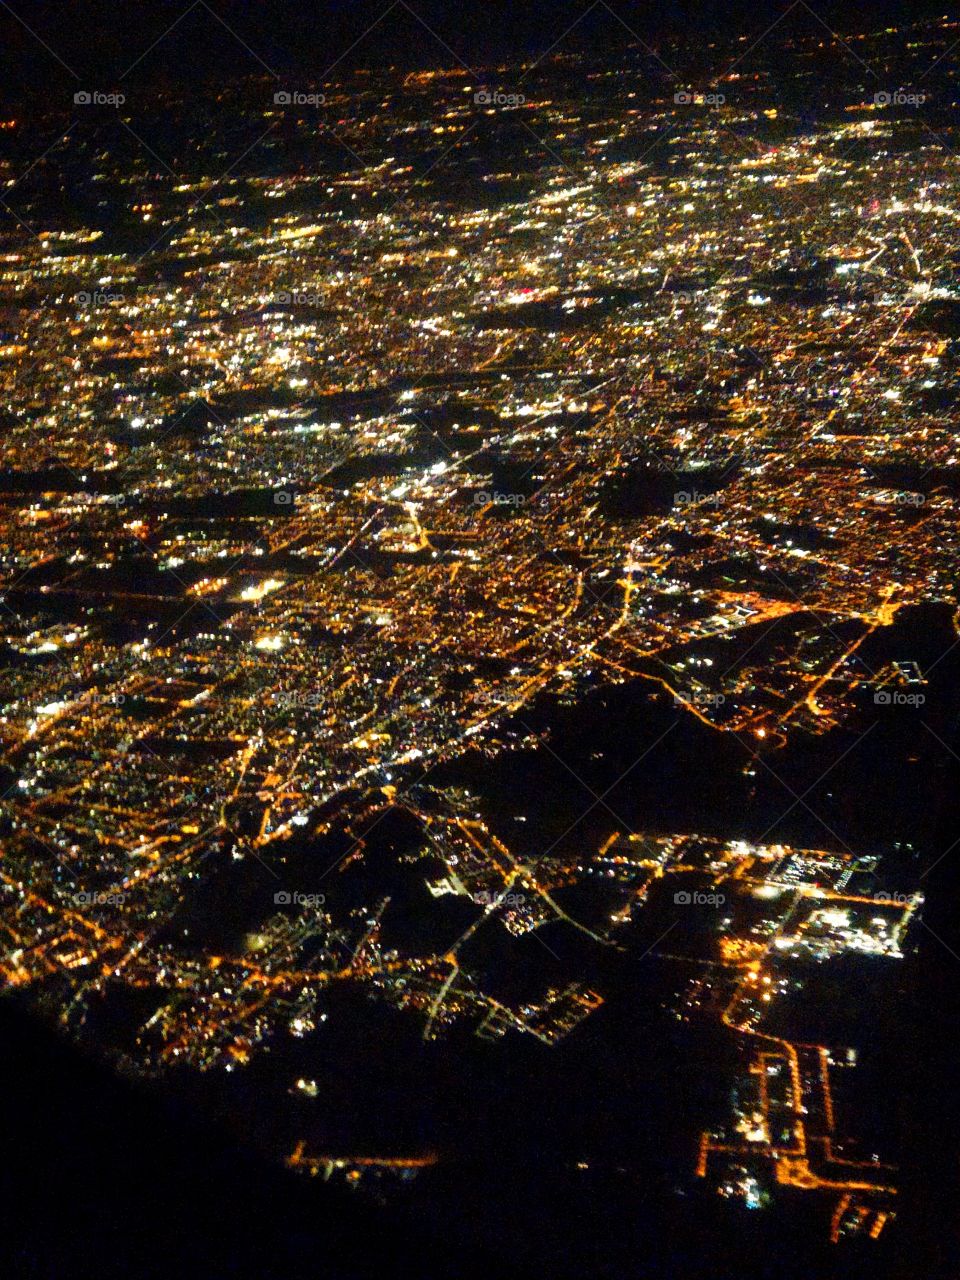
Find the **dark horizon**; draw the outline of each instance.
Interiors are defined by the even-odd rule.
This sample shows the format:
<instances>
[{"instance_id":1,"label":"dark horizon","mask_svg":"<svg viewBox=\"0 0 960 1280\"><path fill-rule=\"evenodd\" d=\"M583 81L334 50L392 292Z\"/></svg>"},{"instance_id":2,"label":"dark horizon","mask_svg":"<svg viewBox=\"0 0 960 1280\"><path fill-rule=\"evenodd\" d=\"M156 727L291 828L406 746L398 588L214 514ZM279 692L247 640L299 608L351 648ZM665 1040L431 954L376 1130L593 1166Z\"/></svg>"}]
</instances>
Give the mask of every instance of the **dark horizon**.
<instances>
[{"instance_id":1,"label":"dark horizon","mask_svg":"<svg viewBox=\"0 0 960 1280\"><path fill-rule=\"evenodd\" d=\"M629 0L564 0L547 8L503 0L467 0L452 7L441 0L323 0L302 4L273 0L252 6L245 0L156 0L137 6L133 30L126 10L107 0L88 0L80 6L63 0L42 4L26 0L0 8L0 25L7 78L0 91L7 98L17 93L43 97L47 85L79 79L114 89L123 81L178 84L260 74L301 75L312 81L362 68L491 67L504 60L528 63L567 52L614 53L648 44L655 54L665 44L688 56L704 58L711 40L727 45L742 36L746 48L760 46L775 28L779 42L794 32L820 32L828 42L858 29L880 30L887 22L914 23L943 15L943 4L885 0L878 4L829 0L811 7L805 0L782 0L764 11L742 0L666 0L653 6Z\"/></svg>"}]
</instances>

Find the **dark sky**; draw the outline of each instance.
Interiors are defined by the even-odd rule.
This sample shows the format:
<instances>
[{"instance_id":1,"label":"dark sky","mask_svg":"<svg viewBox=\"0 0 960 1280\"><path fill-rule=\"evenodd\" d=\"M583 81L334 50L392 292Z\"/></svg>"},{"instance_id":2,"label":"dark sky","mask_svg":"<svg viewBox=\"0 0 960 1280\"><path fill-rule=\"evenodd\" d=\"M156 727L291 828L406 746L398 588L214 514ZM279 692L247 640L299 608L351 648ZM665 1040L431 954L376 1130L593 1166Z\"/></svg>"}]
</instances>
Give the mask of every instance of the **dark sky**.
<instances>
[{"instance_id":1,"label":"dark sky","mask_svg":"<svg viewBox=\"0 0 960 1280\"><path fill-rule=\"evenodd\" d=\"M186 83L258 71L264 63L279 74L321 75L338 57L341 65L453 65L459 58L473 66L501 58L538 56L555 45L559 50L585 44L619 50L636 35L653 42L678 36L692 43L742 34L759 36L776 22L784 32L798 23L813 31L819 24L840 32L943 11L946 3L931 5L922 0L842 0L753 0L545 0L202 0L2 0L0 7L0 46L3 50L6 96L39 91L63 78L110 89L127 73L142 81L170 77Z\"/></svg>"}]
</instances>

